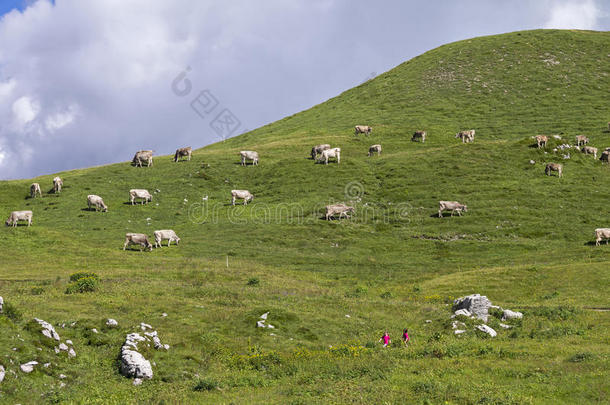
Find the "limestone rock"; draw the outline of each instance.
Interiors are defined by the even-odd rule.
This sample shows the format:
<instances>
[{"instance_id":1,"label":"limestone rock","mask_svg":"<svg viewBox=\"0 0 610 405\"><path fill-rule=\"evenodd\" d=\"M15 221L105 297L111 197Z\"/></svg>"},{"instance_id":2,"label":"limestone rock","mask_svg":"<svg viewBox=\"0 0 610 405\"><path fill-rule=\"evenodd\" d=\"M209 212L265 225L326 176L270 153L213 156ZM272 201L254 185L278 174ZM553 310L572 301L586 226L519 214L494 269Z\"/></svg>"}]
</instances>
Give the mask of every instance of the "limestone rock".
<instances>
[{"instance_id":1,"label":"limestone rock","mask_svg":"<svg viewBox=\"0 0 610 405\"><path fill-rule=\"evenodd\" d=\"M458 309L460 310L456 310L454 314L456 315L454 316L460 316L460 315L468 317L470 317L472 316L471 312L466 309Z\"/></svg>"},{"instance_id":2,"label":"limestone rock","mask_svg":"<svg viewBox=\"0 0 610 405\"><path fill-rule=\"evenodd\" d=\"M58 334L55 330L53 326L49 323L41 319L35 318L33 319L37 322L38 322L42 329L42 334L47 337L58 341L60 340L60 338Z\"/></svg>"},{"instance_id":3,"label":"limestone rock","mask_svg":"<svg viewBox=\"0 0 610 405\"><path fill-rule=\"evenodd\" d=\"M106 325L110 327L116 327L118 326L118 322L114 319L110 318L106 320Z\"/></svg>"},{"instance_id":4,"label":"limestone rock","mask_svg":"<svg viewBox=\"0 0 610 405\"><path fill-rule=\"evenodd\" d=\"M493 337L497 336L497 332L495 330L488 326L483 324L475 326L477 329L487 334L492 337Z\"/></svg>"},{"instance_id":5,"label":"limestone rock","mask_svg":"<svg viewBox=\"0 0 610 405\"><path fill-rule=\"evenodd\" d=\"M503 312L502 319L503 321L507 320L516 319L520 319L524 316L523 315L521 312L513 311L506 309Z\"/></svg>"},{"instance_id":6,"label":"limestone rock","mask_svg":"<svg viewBox=\"0 0 610 405\"><path fill-rule=\"evenodd\" d=\"M0 365L0 383L4 380L5 376L5 370L4 366Z\"/></svg>"},{"instance_id":7,"label":"limestone rock","mask_svg":"<svg viewBox=\"0 0 610 405\"><path fill-rule=\"evenodd\" d=\"M70 348L68 352L68 356L74 358L72 357L76 357L76 354L73 348Z\"/></svg>"},{"instance_id":8,"label":"limestone rock","mask_svg":"<svg viewBox=\"0 0 610 405\"><path fill-rule=\"evenodd\" d=\"M3 306L4 302L2 297L0 295L0 313L2 313Z\"/></svg>"},{"instance_id":9,"label":"limestone rock","mask_svg":"<svg viewBox=\"0 0 610 405\"><path fill-rule=\"evenodd\" d=\"M466 330L464 330L456 329L455 331L454 329L454 334L457 335L462 334L466 332Z\"/></svg>"},{"instance_id":10,"label":"limestone rock","mask_svg":"<svg viewBox=\"0 0 610 405\"><path fill-rule=\"evenodd\" d=\"M488 311L492 304L490 300L486 296L482 296L479 294L474 294L459 298L454 301L454 310L465 309L469 311L473 315L487 323L488 315Z\"/></svg>"},{"instance_id":11,"label":"limestone rock","mask_svg":"<svg viewBox=\"0 0 610 405\"><path fill-rule=\"evenodd\" d=\"M34 369L35 366L39 364L37 361L30 361L30 362L20 365L20 369L25 373L31 373Z\"/></svg>"},{"instance_id":12,"label":"limestone rock","mask_svg":"<svg viewBox=\"0 0 610 405\"><path fill-rule=\"evenodd\" d=\"M121 361L120 370L121 374L127 377L150 379L153 377L153 373L151 365L149 361L145 359L143 355L138 352L138 343L146 341L147 339L137 333L131 333L126 336L125 342L121 349Z\"/></svg>"},{"instance_id":13,"label":"limestone rock","mask_svg":"<svg viewBox=\"0 0 610 405\"><path fill-rule=\"evenodd\" d=\"M498 323L500 324L498 325L504 329L508 329L512 328L512 326L502 323Z\"/></svg>"},{"instance_id":14,"label":"limestone rock","mask_svg":"<svg viewBox=\"0 0 610 405\"><path fill-rule=\"evenodd\" d=\"M67 345L63 343L60 343L59 348L59 350L64 351L68 351L69 349Z\"/></svg>"}]
</instances>

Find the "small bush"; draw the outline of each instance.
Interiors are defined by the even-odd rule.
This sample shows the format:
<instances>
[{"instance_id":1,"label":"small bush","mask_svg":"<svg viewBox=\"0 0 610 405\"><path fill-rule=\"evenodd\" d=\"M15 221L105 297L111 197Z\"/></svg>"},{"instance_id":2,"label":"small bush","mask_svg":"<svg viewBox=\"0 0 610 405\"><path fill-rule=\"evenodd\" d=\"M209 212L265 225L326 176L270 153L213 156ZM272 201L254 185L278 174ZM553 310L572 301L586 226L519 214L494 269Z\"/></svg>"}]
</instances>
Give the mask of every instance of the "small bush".
<instances>
[{"instance_id":1,"label":"small bush","mask_svg":"<svg viewBox=\"0 0 610 405\"><path fill-rule=\"evenodd\" d=\"M568 361L576 363L581 362L589 361L595 359L596 356L592 353L588 352L581 352L575 354L568 359Z\"/></svg>"},{"instance_id":2,"label":"small bush","mask_svg":"<svg viewBox=\"0 0 610 405\"><path fill-rule=\"evenodd\" d=\"M380 298L385 299L389 299L394 298L394 296L390 291L386 291L380 295Z\"/></svg>"},{"instance_id":3,"label":"small bush","mask_svg":"<svg viewBox=\"0 0 610 405\"><path fill-rule=\"evenodd\" d=\"M20 310L15 306L9 302L5 302L3 305L2 314L13 321L17 321L21 320L22 316L22 314Z\"/></svg>"},{"instance_id":4,"label":"small bush","mask_svg":"<svg viewBox=\"0 0 610 405\"><path fill-rule=\"evenodd\" d=\"M99 281L98 278L90 277L84 277L72 282L68 285L65 293L68 294L78 293L93 292L97 290L98 285Z\"/></svg>"},{"instance_id":5,"label":"small bush","mask_svg":"<svg viewBox=\"0 0 610 405\"><path fill-rule=\"evenodd\" d=\"M30 291L31 294L34 295L40 295L44 293L44 288L40 287L33 287Z\"/></svg>"},{"instance_id":6,"label":"small bush","mask_svg":"<svg viewBox=\"0 0 610 405\"><path fill-rule=\"evenodd\" d=\"M248 286L258 286L260 284L260 280L256 277L252 277L254 278L250 278L247 283Z\"/></svg>"},{"instance_id":7,"label":"small bush","mask_svg":"<svg viewBox=\"0 0 610 405\"><path fill-rule=\"evenodd\" d=\"M212 379L207 378L203 379L200 379L194 387L194 391L209 391L220 388L219 387L219 383Z\"/></svg>"},{"instance_id":8,"label":"small bush","mask_svg":"<svg viewBox=\"0 0 610 405\"><path fill-rule=\"evenodd\" d=\"M75 282L83 278L93 278L99 281L99 277L96 273L92 272L76 272L78 273L73 273L70 277L70 282Z\"/></svg>"}]
</instances>

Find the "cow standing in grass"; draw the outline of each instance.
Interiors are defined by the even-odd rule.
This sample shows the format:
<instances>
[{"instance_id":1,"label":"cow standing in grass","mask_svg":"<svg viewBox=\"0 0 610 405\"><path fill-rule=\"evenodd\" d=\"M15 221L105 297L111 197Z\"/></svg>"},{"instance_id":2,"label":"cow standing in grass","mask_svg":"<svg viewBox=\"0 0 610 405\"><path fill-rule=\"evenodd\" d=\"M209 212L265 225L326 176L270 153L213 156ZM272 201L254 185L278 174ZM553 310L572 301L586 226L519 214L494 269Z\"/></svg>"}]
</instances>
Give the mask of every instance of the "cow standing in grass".
<instances>
[{"instance_id":1,"label":"cow standing in grass","mask_svg":"<svg viewBox=\"0 0 610 405\"><path fill-rule=\"evenodd\" d=\"M594 159L597 159L597 155L598 149L594 147L589 146L585 146L580 150L585 154L590 154L594 155Z\"/></svg>"},{"instance_id":2,"label":"cow standing in grass","mask_svg":"<svg viewBox=\"0 0 610 405\"><path fill-rule=\"evenodd\" d=\"M584 135L577 135L576 138L577 146L582 146L586 145L589 141L589 139Z\"/></svg>"},{"instance_id":3,"label":"cow standing in grass","mask_svg":"<svg viewBox=\"0 0 610 405\"><path fill-rule=\"evenodd\" d=\"M606 150L604 151L603 151L600 157L600 161L603 163L609 163L610 161L610 151Z\"/></svg>"},{"instance_id":4,"label":"cow standing in grass","mask_svg":"<svg viewBox=\"0 0 610 405\"><path fill-rule=\"evenodd\" d=\"M242 166L246 166L247 162L245 161L250 160L252 161L252 165L258 165L259 160L259 156L257 152L255 151L240 151L241 163Z\"/></svg>"},{"instance_id":5,"label":"cow standing in grass","mask_svg":"<svg viewBox=\"0 0 610 405\"><path fill-rule=\"evenodd\" d=\"M462 215L462 211L467 213L467 206L456 201L439 201L439 208L438 215L439 217L443 217L442 212L446 210L451 210L451 216L452 216L457 212L459 217L460 216Z\"/></svg>"},{"instance_id":6,"label":"cow standing in grass","mask_svg":"<svg viewBox=\"0 0 610 405\"><path fill-rule=\"evenodd\" d=\"M364 125L356 125L355 128L355 133L353 134L357 135L361 133L366 135L370 135L372 132L372 127Z\"/></svg>"},{"instance_id":7,"label":"cow standing in grass","mask_svg":"<svg viewBox=\"0 0 610 405\"><path fill-rule=\"evenodd\" d=\"M459 138L461 139L463 143L469 143L474 141L475 134L475 130L473 129L471 130L461 131L456 134L455 138Z\"/></svg>"},{"instance_id":8,"label":"cow standing in grass","mask_svg":"<svg viewBox=\"0 0 610 405\"><path fill-rule=\"evenodd\" d=\"M180 241L181 240L173 230L155 230L154 233L155 243L155 247L160 247L162 246L161 242L164 240L168 240L168 242L167 246L169 247L172 241L174 241L177 246Z\"/></svg>"},{"instance_id":9,"label":"cow standing in grass","mask_svg":"<svg viewBox=\"0 0 610 405\"><path fill-rule=\"evenodd\" d=\"M243 199L244 201L244 205L247 205L248 202L253 200L253 195L247 190L232 190L231 193L232 197L232 201L231 202L234 207L237 198L238 199Z\"/></svg>"},{"instance_id":10,"label":"cow standing in grass","mask_svg":"<svg viewBox=\"0 0 610 405\"><path fill-rule=\"evenodd\" d=\"M63 185L63 182L61 178L57 176L53 180L53 192L56 193L60 193Z\"/></svg>"},{"instance_id":11,"label":"cow standing in grass","mask_svg":"<svg viewBox=\"0 0 610 405\"><path fill-rule=\"evenodd\" d=\"M311 158L315 160L317 158L318 154L320 154L325 150L330 149L330 144L321 144L313 147L312 146L311 154Z\"/></svg>"},{"instance_id":12,"label":"cow standing in grass","mask_svg":"<svg viewBox=\"0 0 610 405\"><path fill-rule=\"evenodd\" d=\"M6 222L6 226L9 226L16 227L19 220L28 222L28 227L31 225L33 216L33 212L28 210L24 210L26 211L13 211L9 216L9 217Z\"/></svg>"},{"instance_id":13,"label":"cow standing in grass","mask_svg":"<svg viewBox=\"0 0 610 405\"><path fill-rule=\"evenodd\" d=\"M411 141L415 141L419 139L421 139L421 142L424 143L426 139L427 132L425 131L415 131L413 135Z\"/></svg>"},{"instance_id":14,"label":"cow standing in grass","mask_svg":"<svg viewBox=\"0 0 610 405\"><path fill-rule=\"evenodd\" d=\"M595 232L596 246L599 246L602 239L606 239L606 244L608 244L608 240L610 239L610 228L597 228L599 229L595 229Z\"/></svg>"},{"instance_id":15,"label":"cow standing in grass","mask_svg":"<svg viewBox=\"0 0 610 405\"><path fill-rule=\"evenodd\" d=\"M152 195L147 191L149 190L141 189L132 189L129 191L130 197L130 201L132 205L135 205L135 202L136 198L142 199L142 204L148 203L148 202L152 201Z\"/></svg>"},{"instance_id":16,"label":"cow standing in grass","mask_svg":"<svg viewBox=\"0 0 610 405\"><path fill-rule=\"evenodd\" d=\"M187 157L187 161L191 161L192 149L189 145L189 147L185 147L177 149L174 156L174 162L176 162L182 157Z\"/></svg>"},{"instance_id":17,"label":"cow standing in grass","mask_svg":"<svg viewBox=\"0 0 610 405\"><path fill-rule=\"evenodd\" d=\"M328 164L329 158L336 158L337 162L337 164L340 164L340 157L341 149L337 147L335 148L327 149L322 152L320 160L325 162L325 164Z\"/></svg>"},{"instance_id":18,"label":"cow standing in grass","mask_svg":"<svg viewBox=\"0 0 610 405\"><path fill-rule=\"evenodd\" d=\"M548 163L545 168L545 174L550 177L551 173L551 172L555 171L558 173L558 177L562 177L563 170L563 166L562 164L552 163Z\"/></svg>"},{"instance_id":19,"label":"cow standing in grass","mask_svg":"<svg viewBox=\"0 0 610 405\"><path fill-rule=\"evenodd\" d=\"M346 205L341 203L342 204L334 204L326 206L326 211L325 216L326 220L331 220L334 215L339 214L339 220L344 216L349 219L350 218L348 214L354 212L354 207Z\"/></svg>"},{"instance_id":20,"label":"cow standing in grass","mask_svg":"<svg viewBox=\"0 0 610 405\"><path fill-rule=\"evenodd\" d=\"M37 194L41 197L42 197L41 189L39 183L32 183L30 187L30 196L31 198L35 198Z\"/></svg>"},{"instance_id":21,"label":"cow standing in grass","mask_svg":"<svg viewBox=\"0 0 610 405\"><path fill-rule=\"evenodd\" d=\"M535 138L537 143L537 147L540 148L546 147L548 141L548 137L543 135L537 135Z\"/></svg>"},{"instance_id":22,"label":"cow standing in grass","mask_svg":"<svg viewBox=\"0 0 610 405\"><path fill-rule=\"evenodd\" d=\"M144 162L146 162L148 167L151 167L153 164L153 152L155 151L149 150L141 150L135 153L133 160L132 158L132 164L136 166L137 167L142 167Z\"/></svg>"},{"instance_id":23,"label":"cow standing in grass","mask_svg":"<svg viewBox=\"0 0 610 405\"><path fill-rule=\"evenodd\" d=\"M378 157L381 154L382 148L380 144L376 144L369 147L368 156L369 157L370 157L375 153L377 153Z\"/></svg>"},{"instance_id":24,"label":"cow standing in grass","mask_svg":"<svg viewBox=\"0 0 610 405\"><path fill-rule=\"evenodd\" d=\"M147 234L137 233L126 233L126 237L123 249L124 251L128 245L140 245L140 250L141 252L144 248L152 251L153 246L149 241Z\"/></svg>"},{"instance_id":25,"label":"cow standing in grass","mask_svg":"<svg viewBox=\"0 0 610 405\"><path fill-rule=\"evenodd\" d=\"M88 195L87 197L88 209L90 210L92 206L94 206L96 211L100 210L104 212L108 212L108 208L101 197L96 195Z\"/></svg>"}]
</instances>

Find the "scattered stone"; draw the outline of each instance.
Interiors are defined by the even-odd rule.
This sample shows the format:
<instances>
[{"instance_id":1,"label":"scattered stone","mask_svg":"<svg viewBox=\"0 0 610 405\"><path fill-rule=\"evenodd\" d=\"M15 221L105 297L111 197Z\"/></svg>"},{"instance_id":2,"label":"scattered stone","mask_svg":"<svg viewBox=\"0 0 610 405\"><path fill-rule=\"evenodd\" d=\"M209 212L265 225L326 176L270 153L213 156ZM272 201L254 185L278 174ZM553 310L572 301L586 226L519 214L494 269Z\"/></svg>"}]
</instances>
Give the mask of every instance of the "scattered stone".
<instances>
[{"instance_id":1,"label":"scattered stone","mask_svg":"<svg viewBox=\"0 0 610 405\"><path fill-rule=\"evenodd\" d=\"M25 373L31 373L34 369L35 366L39 364L37 361L30 361L30 362L20 365L20 369Z\"/></svg>"},{"instance_id":2,"label":"scattered stone","mask_svg":"<svg viewBox=\"0 0 610 405\"><path fill-rule=\"evenodd\" d=\"M2 310L4 302L3 298L0 295L0 313L2 313Z\"/></svg>"},{"instance_id":3,"label":"scattered stone","mask_svg":"<svg viewBox=\"0 0 610 405\"><path fill-rule=\"evenodd\" d=\"M138 342L146 341L146 338L136 333L131 333L126 336L125 342L121 349L121 363L120 370L121 374L127 377L132 377L138 379L150 379L154 376L150 362L143 357L137 350Z\"/></svg>"},{"instance_id":4,"label":"scattered stone","mask_svg":"<svg viewBox=\"0 0 610 405\"><path fill-rule=\"evenodd\" d=\"M557 135L553 135L553 138L560 140L562 139L561 136Z\"/></svg>"},{"instance_id":5,"label":"scattered stone","mask_svg":"<svg viewBox=\"0 0 610 405\"><path fill-rule=\"evenodd\" d=\"M482 324L476 326L477 329L493 337L497 336L497 332L493 329L487 325Z\"/></svg>"},{"instance_id":6,"label":"scattered stone","mask_svg":"<svg viewBox=\"0 0 610 405\"><path fill-rule=\"evenodd\" d=\"M147 330L148 329L152 329L152 326L148 324L144 323L141 323L140 326L143 331Z\"/></svg>"},{"instance_id":7,"label":"scattered stone","mask_svg":"<svg viewBox=\"0 0 610 405\"><path fill-rule=\"evenodd\" d=\"M63 382L60 382L59 387L62 388L66 386L67 385Z\"/></svg>"},{"instance_id":8,"label":"scattered stone","mask_svg":"<svg viewBox=\"0 0 610 405\"><path fill-rule=\"evenodd\" d=\"M275 327L273 325L269 324L267 324L267 328L269 328L274 329Z\"/></svg>"},{"instance_id":9,"label":"scattered stone","mask_svg":"<svg viewBox=\"0 0 610 405\"><path fill-rule=\"evenodd\" d=\"M76 354L73 348L70 348L68 352L69 357L76 357Z\"/></svg>"},{"instance_id":10,"label":"scattered stone","mask_svg":"<svg viewBox=\"0 0 610 405\"><path fill-rule=\"evenodd\" d=\"M4 380L6 372L5 373L5 369L4 366L0 365L0 383Z\"/></svg>"},{"instance_id":11,"label":"scattered stone","mask_svg":"<svg viewBox=\"0 0 610 405\"><path fill-rule=\"evenodd\" d=\"M59 348L59 350L64 351L68 351L69 349L67 345L63 343L60 343Z\"/></svg>"},{"instance_id":12,"label":"scattered stone","mask_svg":"<svg viewBox=\"0 0 610 405\"><path fill-rule=\"evenodd\" d=\"M267 312L260 316L261 319L266 320L267 320L267 319L269 312Z\"/></svg>"},{"instance_id":13,"label":"scattered stone","mask_svg":"<svg viewBox=\"0 0 610 405\"><path fill-rule=\"evenodd\" d=\"M116 327L118 326L118 322L114 319L110 318L108 318L106 322L106 325L110 327Z\"/></svg>"},{"instance_id":14,"label":"scattered stone","mask_svg":"<svg viewBox=\"0 0 610 405\"><path fill-rule=\"evenodd\" d=\"M426 320L425 323L432 323L432 320Z\"/></svg>"},{"instance_id":15,"label":"scattered stone","mask_svg":"<svg viewBox=\"0 0 610 405\"><path fill-rule=\"evenodd\" d=\"M456 311L455 311L454 315L456 316L460 316L471 317L472 315L472 313L466 309L460 309Z\"/></svg>"},{"instance_id":16,"label":"scattered stone","mask_svg":"<svg viewBox=\"0 0 610 405\"><path fill-rule=\"evenodd\" d=\"M95 328L94 328L90 330L93 331L91 332L98 334L99 333L97 329Z\"/></svg>"},{"instance_id":17,"label":"scattered stone","mask_svg":"<svg viewBox=\"0 0 610 405\"><path fill-rule=\"evenodd\" d=\"M452 324L452 329L457 329L459 327L465 327L466 325L462 322L457 321L453 321Z\"/></svg>"},{"instance_id":18,"label":"scattered stone","mask_svg":"<svg viewBox=\"0 0 610 405\"><path fill-rule=\"evenodd\" d=\"M60 349L58 347L54 347L54 350L56 354L60 353Z\"/></svg>"},{"instance_id":19,"label":"scattered stone","mask_svg":"<svg viewBox=\"0 0 610 405\"><path fill-rule=\"evenodd\" d=\"M534 165L536 162L533 160L529 160L529 164Z\"/></svg>"},{"instance_id":20,"label":"scattered stone","mask_svg":"<svg viewBox=\"0 0 610 405\"><path fill-rule=\"evenodd\" d=\"M513 327L511 326L506 324L500 323L499 322L500 327L504 328L505 329L509 329Z\"/></svg>"},{"instance_id":21,"label":"scattered stone","mask_svg":"<svg viewBox=\"0 0 610 405\"><path fill-rule=\"evenodd\" d=\"M142 379L140 378L135 378L133 381L133 385L136 386L141 385L142 383Z\"/></svg>"},{"instance_id":22,"label":"scattered stone","mask_svg":"<svg viewBox=\"0 0 610 405\"><path fill-rule=\"evenodd\" d=\"M42 328L42 334L47 337L58 341L60 340L60 338L58 334L55 330L53 326L49 323L41 319L35 318L34 319L35 321L39 323Z\"/></svg>"},{"instance_id":23,"label":"scattered stone","mask_svg":"<svg viewBox=\"0 0 610 405\"><path fill-rule=\"evenodd\" d=\"M261 328L265 328L266 326L264 321L257 321L257 327Z\"/></svg>"},{"instance_id":24,"label":"scattered stone","mask_svg":"<svg viewBox=\"0 0 610 405\"><path fill-rule=\"evenodd\" d=\"M523 315L521 312L513 311L506 309L503 311L502 320L504 321L512 319L520 319L524 316Z\"/></svg>"},{"instance_id":25,"label":"scattered stone","mask_svg":"<svg viewBox=\"0 0 610 405\"><path fill-rule=\"evenodd\" d=\"M462 330L456 329L454 332L455 335L458 335L466 332L466 330Z\"/></svg>"},{"instance_id":26,"label":"scattered stone","mask_svg":"<svg viewBox=\"0 0 610 405\"><path fill-rule=\"evenodd\" d=\"M166 317L169 315L166 313L162 313L161 317L162 315L162 317Z\"/></svg>"},{"instance_id":27,"label":"scattered stone","mask_svg":"<svg viewBox=\"0 0 610 405\"><path fill-rule=\"evenodd\" d=\"M345 316L346 318L350 318L352 317L348 314L346 314Z\"/></svg>"},{"instance_id":28,"label":"scattered stone","mask_svg":"<svg viewBox=\"0 0 610 405\"><path fill-rule=\"evenodd\" d=\"M63 374L60 374L59 377L60 379L64 379L68 377L67 376Z\"/></svg>"},{"instance_id":29,"label":"scattered stone","mask_svg":"<svg viewBox=\"0 0 610 405\"><path fill-rule=\"evenodd\" d=\"M51 363L44 363L43 366L45 368L49 368L51 365Z\"/></svg>"},{"instance_id":30,"label":"scattered stone","mask_svg":"<svg viewBox=\"0 0 610 405\"><path fill-rule=\"evenodd\" d=\"M459 298L454 301L454 310L465 309L469 311L473 315L487 323L488 315L488 311L492 304L490 300L486 296L482 296L479 294L474 294Z\"/></svg>"},{"instance_id":31,"label":"scattered stone","mask_svg":"<svg viewBox=\"0 0 610 405\"><path fill-rule=\"evenodd\" d=\"M68 344L73 346L73 342L71 340L67 339L65 342Z\"/></svg>"}]
</instances>

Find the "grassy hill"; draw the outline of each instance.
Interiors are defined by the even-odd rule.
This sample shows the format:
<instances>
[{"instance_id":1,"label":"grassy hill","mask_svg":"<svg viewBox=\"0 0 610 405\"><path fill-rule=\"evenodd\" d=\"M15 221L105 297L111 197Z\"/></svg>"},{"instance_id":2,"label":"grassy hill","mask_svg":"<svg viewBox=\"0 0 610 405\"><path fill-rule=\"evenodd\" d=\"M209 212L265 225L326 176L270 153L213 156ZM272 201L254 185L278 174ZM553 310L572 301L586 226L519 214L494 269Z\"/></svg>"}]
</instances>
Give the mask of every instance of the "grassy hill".
<instances>
[{"instance_id":1,"label":"grassy hill","mask_svg":"<svg viewBox=\"0 0 610 405\"><path fill-rule=\"evenodd\" d=\"M590 309L610 307L609 246L594 247L593 229L609 226L610 167L575 150L553 153L553 148L584 133L600 151L609 146L610 32L538 30L471 39L438 47L322 104L246 134L196 150L191 161L174 163L169 156L156 157L152 168L134 168L128 162L60 173L66 187L60 195L48 193L54 174L28 180L0 182L1 215L20 209L34 210L34 226L0 229L0 294L10 305L9 315L0 316L0 363L10 371L0 386L0 402L119 403L131 402L276 403L604 403L608 402L609 313ZM487 295L493 303L526 314L510 331L499 328L497 318L490 322L500 333L492 340L470 332L454 337L450 320L452 299L472 292ZM142 321L153 325L170 350L150 352L155 378L137 387L118 373L118 353L126 335ZM144 252L122 249L124 233L173 228L182 239L180 246ZM34 316L66 328L56 328L62 338L73 340L77 358L56 355L30 326ZM70 275L80 271L96 272L101 280L96 292L65 294ZM316 164L308 157L312 144L329 143L342 148L342 164ZM351 220L324 222L323 207L332 201L353 204L357 210ZM438 200L457 200L469 205L463 217L437 218ZM151 205L128 205L130 188L156 189ZM231 189L249 189L256 197L249 206L230 206ZM86 195L100 194L110 208L106 214L86 210ZM261 165L240 167L238 151L258 150ZM476 142L465 145L453 137L457 131L476 128ZM543 151L531 146L536 134L558 134ZM543 175L547 162L564 163L564 178ZM25 375L16 366L31 360L52 364ZM407 326L415 343L408 349L399 346L400 331ZM275 330L255 328L257 319L266 311ZM44 198L27 198L32 181L42 184ZM372 125L372 136L352 135L355 124ZM426 143L411 142L411 134L420 128L428 131ZM376 343L386 329L394 344L385 350ZM383 155L367 158L368 146L380 142ZM104 327L107 317L119 321L117 330Z\"/></svg>"}]
</instances>

